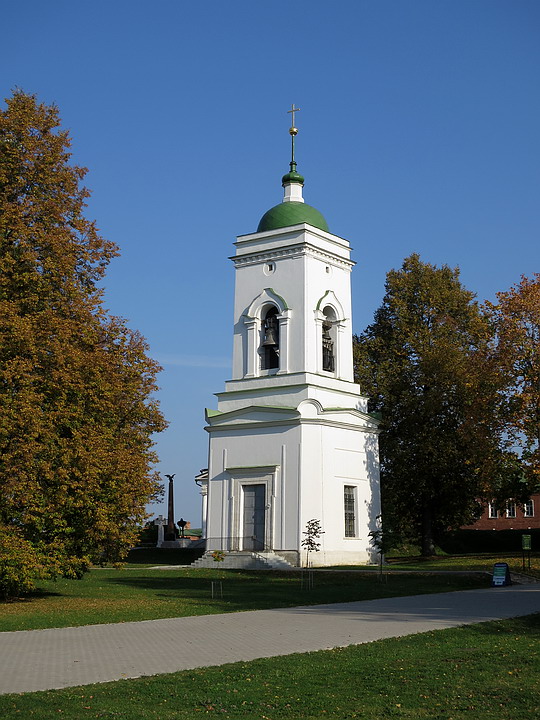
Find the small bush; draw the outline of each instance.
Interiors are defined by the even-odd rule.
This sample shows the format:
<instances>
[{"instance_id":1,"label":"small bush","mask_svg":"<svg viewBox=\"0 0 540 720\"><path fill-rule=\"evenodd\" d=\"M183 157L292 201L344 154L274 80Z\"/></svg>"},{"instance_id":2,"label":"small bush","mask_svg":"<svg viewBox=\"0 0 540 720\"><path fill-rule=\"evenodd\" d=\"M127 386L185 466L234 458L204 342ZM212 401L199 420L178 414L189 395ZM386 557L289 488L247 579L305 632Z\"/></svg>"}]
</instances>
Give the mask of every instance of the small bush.
<instances>
[{"instance_id":1,"label":"small bush","mask_svg":"<svg viewBox=\"0 0 540 720\"><path fill-rule=\"evenodd\" d=\"M6 599L23 595L35 590L35 580L51 576L50 570L46 568L45 559L41 553L29 542L23 538L20 529L0 524L0 596Z\"/></svg>"}]
</instances>

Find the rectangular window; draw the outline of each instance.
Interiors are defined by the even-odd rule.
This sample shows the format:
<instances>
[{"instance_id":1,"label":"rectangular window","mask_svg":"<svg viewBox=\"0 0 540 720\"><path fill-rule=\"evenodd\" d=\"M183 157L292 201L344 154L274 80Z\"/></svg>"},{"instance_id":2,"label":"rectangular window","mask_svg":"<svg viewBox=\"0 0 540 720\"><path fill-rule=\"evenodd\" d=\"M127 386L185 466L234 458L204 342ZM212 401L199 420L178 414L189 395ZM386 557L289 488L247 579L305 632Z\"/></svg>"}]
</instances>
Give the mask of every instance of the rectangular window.
<instances>
[{"instance_id":1,"label":"rectangular window","mask_svg":"<svg viewBox=\"0 0 540 720\"><path fill-rule=\"evenodd\" d=\"M345 537L356 537L355 505L355 486L344 486L344 509L345 531Z\"/></svg>"},{"instance_id":2,"label":"rectangular window","mask_svg":"<svg viewBox=\"0 0 540 720\"><path fill-rule=\"evenodd\" d=\"M507 504L506 513L506 517L509 518L515 518L516 516L516 506L515 502L510 502L508 503Z\"/></svg>"},{"instance_id":3,"label":"rectangular window","mask_svg":"<svg viewBox=\"0 0 540 720\"><path fill-rule=\"evenodd\" d=\"M533 500L529 500L524 503L524 517L534 517L534 502Z\"/></svg>"},{"instance_id":4,"label":"rectangular window","mask_svg":"<svg viewBox=\"0 0 540 720\"><path fill-rule=\"evenodd\" d=\"M489 503L489 517L490 519L494 519L498 518L498 513L496 505L493 503Z\"/></svg>"}]
</instances>

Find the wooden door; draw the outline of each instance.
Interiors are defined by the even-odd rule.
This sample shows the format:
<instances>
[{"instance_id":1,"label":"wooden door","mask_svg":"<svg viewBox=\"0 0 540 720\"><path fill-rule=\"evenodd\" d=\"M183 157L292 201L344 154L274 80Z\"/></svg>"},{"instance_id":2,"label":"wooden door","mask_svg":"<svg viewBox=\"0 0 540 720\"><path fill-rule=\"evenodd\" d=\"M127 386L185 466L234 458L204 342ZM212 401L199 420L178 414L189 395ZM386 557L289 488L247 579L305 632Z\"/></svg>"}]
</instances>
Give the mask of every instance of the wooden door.
<instances>
[{"instance_id":1,"label":"wooden door","mask_svg":"<svg viewBox=\"0 0 540 720\"><path fill-rule=\"evenodd\" d=\"M265 484L243 485L243 549L248 550L264 550L265 526Z\"/></svg>"}]
</instances>

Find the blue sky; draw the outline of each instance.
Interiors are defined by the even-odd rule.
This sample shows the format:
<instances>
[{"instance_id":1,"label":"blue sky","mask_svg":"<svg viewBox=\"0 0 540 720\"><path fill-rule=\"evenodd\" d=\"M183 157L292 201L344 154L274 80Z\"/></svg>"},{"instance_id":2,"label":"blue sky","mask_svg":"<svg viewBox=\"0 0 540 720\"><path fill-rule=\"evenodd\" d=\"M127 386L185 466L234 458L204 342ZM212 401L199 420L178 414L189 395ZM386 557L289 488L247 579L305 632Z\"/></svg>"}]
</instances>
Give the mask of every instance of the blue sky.
<instances>
[{"instance_id":1,"label":"blue sky","mask_svg":"<svg viewBox=\"0 0 540 720\"><path fill-rule=\"evenodd\" d=\"M459 266L463 283L484 301L539 269L540 190L540 4L535 0L321 0L271 1L95 0L3 0L0 80L3 98L17 87L59 106L64 127L71 129L74 162L90 168L85 182L92 192L87 212L104 235L119 244L122 255L110 265L105 283L107 307L143 333L150 344L150 354L162 363L160 401L171 426L157 440L160 473L175 473L175 512L199 527L199 501L193 477L207 462L207 435L204 429L204 407L217 407L213 393L222 391L229 376L232 341L233 266L229 260L236 235L254 231L262 214L282 198L281 175L288 170L290 105L298 105L297 169L306 177L304 197L325 215L331 231L350 240L353 247L353 325L358 333L370 322L383 297L386 272L414 251L429 263Z\"/></svg>"}]
</instances>

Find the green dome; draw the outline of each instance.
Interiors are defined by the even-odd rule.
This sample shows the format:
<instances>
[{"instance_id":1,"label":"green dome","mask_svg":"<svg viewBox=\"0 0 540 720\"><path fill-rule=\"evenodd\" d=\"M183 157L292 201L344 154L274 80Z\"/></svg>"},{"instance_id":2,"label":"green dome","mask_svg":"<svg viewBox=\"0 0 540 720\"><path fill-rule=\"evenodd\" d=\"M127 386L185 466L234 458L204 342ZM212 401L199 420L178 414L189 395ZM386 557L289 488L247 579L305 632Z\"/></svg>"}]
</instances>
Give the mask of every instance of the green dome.
<instances>
[{"instance_id":1,"label":"green dome","mask_svg":"<svg viewBox=\"0 0 540 720\"><path fill-rule=\"evenodd\" d=\"M282 202L266 212L261 219L256 232L261 232L273 230L303 223L307 223L324 231L329 232L328 226L322 214L313 207L305 203L299 202Z\"/></svg>"},{"instance_id":2,"label":"green dome","mask_svg":"<svg viewBox=\"0 0 540 720\"><path fill-rule=\"evenodd\" d=\"M282 178L282 184L283 186L287 183L295 182L304 185L304 177L294 170L286 174Z\"/></svg>"}]
</instances>

